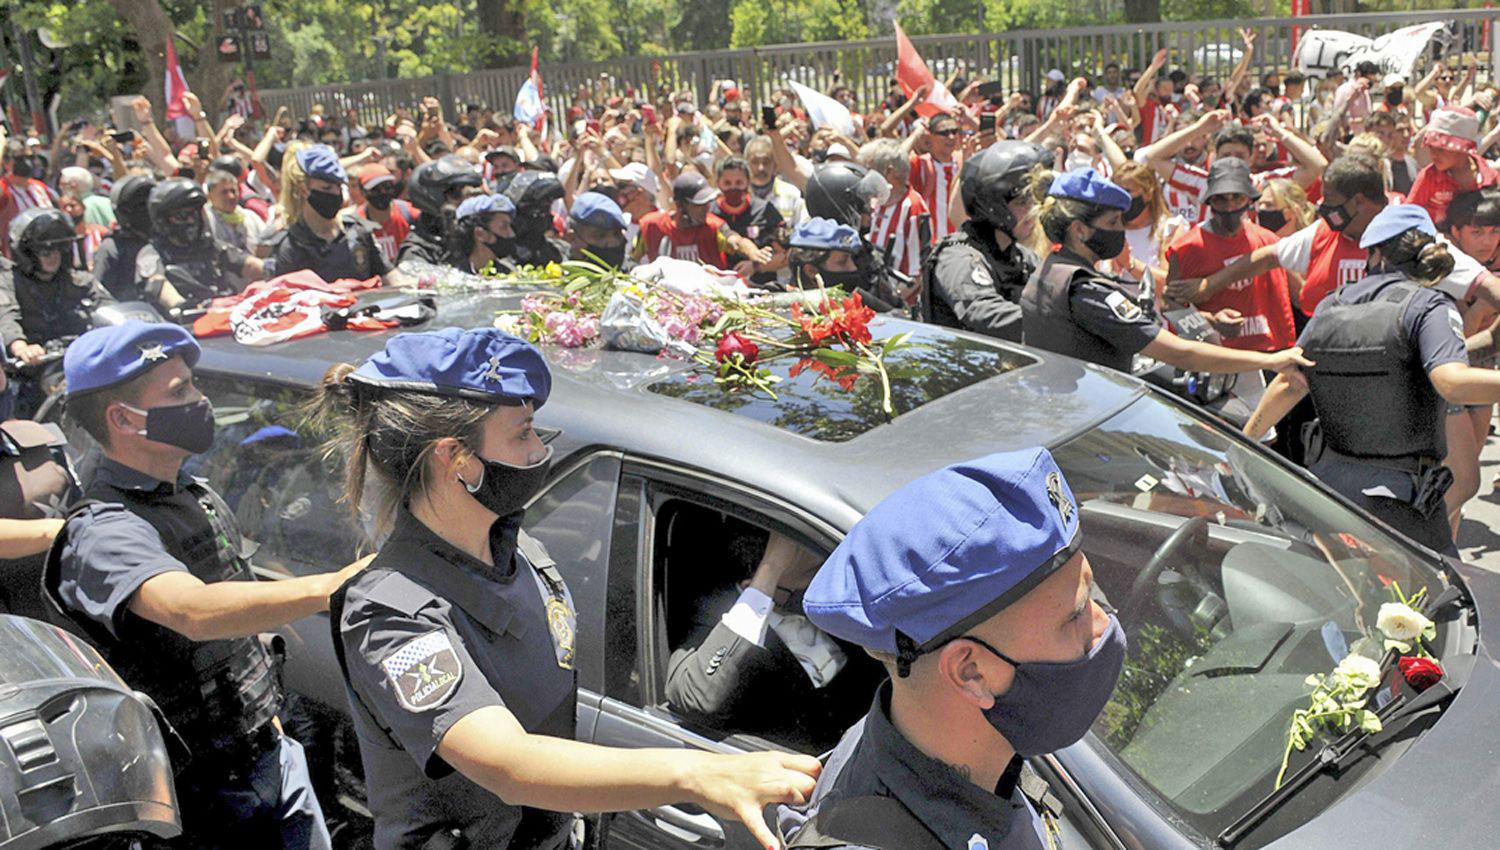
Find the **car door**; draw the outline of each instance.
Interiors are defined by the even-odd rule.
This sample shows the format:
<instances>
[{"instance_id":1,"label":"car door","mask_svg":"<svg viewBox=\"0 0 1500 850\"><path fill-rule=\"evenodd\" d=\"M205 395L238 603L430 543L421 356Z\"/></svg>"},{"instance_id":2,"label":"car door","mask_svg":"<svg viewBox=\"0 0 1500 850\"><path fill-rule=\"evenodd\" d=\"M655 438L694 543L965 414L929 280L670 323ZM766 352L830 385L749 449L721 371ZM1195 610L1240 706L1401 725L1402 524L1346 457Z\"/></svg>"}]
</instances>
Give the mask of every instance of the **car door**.
<instances>
[{"instance_id":1,"label":"car door","mask_svg":"<svg viewBox=\"0 0 1500 850\"><path fill-rule=\"evenodd\" d=\"M606 746L692 748L721 752L791 748L747 734L727 734L688 720L668 708L663 693L668 650L660 590L653 577L657 514L667 499L691 498L792 534L827 551L834 538L833 529L792 507L729 484L654 463L628 462L621 478L612 545L608 597L611 636L605 647L607 678L593 741ZM748 850L760 846L739 822L721 819L692 805L667 805L648 810L619 813L606 819L607 847L653 849L726 848Z\"/></svg>"}]
</instances>

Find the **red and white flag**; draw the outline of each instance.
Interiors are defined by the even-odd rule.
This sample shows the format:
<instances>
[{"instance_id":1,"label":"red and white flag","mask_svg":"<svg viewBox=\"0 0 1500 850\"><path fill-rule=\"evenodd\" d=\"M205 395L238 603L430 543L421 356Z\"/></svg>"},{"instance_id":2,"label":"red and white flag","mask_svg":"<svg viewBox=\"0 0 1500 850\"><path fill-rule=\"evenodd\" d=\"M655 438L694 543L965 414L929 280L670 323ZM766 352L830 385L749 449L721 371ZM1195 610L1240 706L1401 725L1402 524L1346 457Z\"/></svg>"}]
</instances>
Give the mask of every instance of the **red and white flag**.
<instances>
[{"instance_id":1,"label":"red and white flag","mask_svg":"<svg viewBox=\"0 0 1500 850\"><path fill-rule=\"evenodd\" d=\"M169 34L166 40L165 49L165 114L168 119L188 118L189 114L183 97L189 90L175 51L174 36Z\"/></svg>"},{"instance_id":2,"label":"red and white flag","mask_svg":"<svg viewBox=\"0 0 1500 850\"><path fill-rule=\"evenodd\" d=\"M909 97L925 84L931 87L925 100L915 105L914 109L922 118L945 112L955 112L959 107L958 101L941 81L937 80L897 22L894 23L898 52L896 76L905 96Z\"/></svg>"},{"instance_id":3,"label":"red and white flag","mask_svg":"<svg viewBox=\"0 0 1500 850\"><path fill-rule=\"evenodd\" d=\"M533 47L530 74L518 92L513 110L513 117L517 120L532 126L545 134L545 104L543 98L542 82L538 65L538 49Z\"/></svg>"},{"instance_id":4,"label":"red and white flag","mask_svg":"<svg viewBox=\"0 0 1500 850\"><path fill-rule=\"evenodd\" d=\"M10 68L0 68L0 89L4 86L12 72Z\"/></svg>"}]
</instances>

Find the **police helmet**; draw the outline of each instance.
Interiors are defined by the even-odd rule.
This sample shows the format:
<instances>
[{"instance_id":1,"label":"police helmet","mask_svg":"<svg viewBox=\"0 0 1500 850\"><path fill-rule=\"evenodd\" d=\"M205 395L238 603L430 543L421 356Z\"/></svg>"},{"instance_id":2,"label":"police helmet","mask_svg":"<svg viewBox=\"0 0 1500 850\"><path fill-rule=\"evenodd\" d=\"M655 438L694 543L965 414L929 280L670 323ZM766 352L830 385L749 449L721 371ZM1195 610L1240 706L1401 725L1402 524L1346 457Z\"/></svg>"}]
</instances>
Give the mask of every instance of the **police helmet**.
<instances>
[{"instance_id":1,"label":"police helmet","mask_svg":"<svg viewBox=\"0 0 1500 850\"><path fill-rule=\"evenodd\" d=\"M63 268L72 268L72 243L77 237L74 224L69 216L59 210L48 208L33 208L22 213L11 221L8 234L11 247L12 258L18 271L26 275L35 277L41 274L37 253L48 248L56 248L60 250Z\"/></svg>"},{"instance_id":2,"label":"police helmet","mask_svg":"<svg viewBox=\"0 0 1500 850\"><path fill-rule=\"evenodd\" d=\"M512 226L520 239L535 238L544 234L551 225L551 209L554 202L564 197L564 191L561 183L553 173L529 170L515 174L503 194L510 199L516 208Z\"/></svg>"},{"instance_id":3,"label":"police helmet","mask_svg":"<svg viewBox=\"0 0 1500 850\"><path fill-rule=\"evenodd\" d=\"M210 236L206 220L200 214L208 199L202 187L194 180L179 177L165 180L155 185L150 191L147 205L154 235L161 237L171 244L188 245ZM199 225L196 231L170 224L169 220L173 215L186 210L194 210L200 213L197 219Z\"/></svg>"},{"instance_id":4,"label":"police helmet","mask_svg":"<svg viewBox=\"0 0 1500 850\"><path fill-rule=\"evenodd\" d=\"M128 688L92 647L53 625L21 617L0 614L0 654L13 661L0 676L0 711L16 741L26 741L25 758L0 759L0 796L23 804L7 807L7 816L0 819L0 846L67 848L114 846L154 846L181 834L171 761L158 713L143 697Z\"/></svg>"},{"instance_id":5,"label":"police helmet","mask_svg":"<svg viewBox=\"0 0 1500 850\"><path fill-rule=\"evenodd\" d=\"M1045 149L1033 143L1019 140L1001 140L965 162L960 177L960 193L967 215L976 222L987 223L1009 235L1017 222L1008 205L1028 188L1030 171L1037 165L1049 162L1051 158Z\"/></svg>"},{"instance_id":6,"label":"police helmet","mask_svg":"<svg viewBox=\"0 0 1500 850\"><path fill-rule=\"evenodd\" d=\"M407 197L422 213L442 217L444 205L450 192L464 188L481 186L483 181L479 171L460 156L449 154L419 165L412 173L407 188Z\"/></svg>"},{"instance_id":7,"label":"police helmet","mask_svg":"<svg viewBox=\"0 0 1500 850\"><path fill-rule=\"evenodd\" d=\"M142 237L149 236L151 229L151 221L148 209L148 198L152 189L156 184L153 178L143 175L131 175L115 183L110 193L110 200L117 219L123 229Z\"/></svg>"},{"instance_id":8,"label":"police helmet","mask_svg":"<svg viewBox=\"0 0 1500 850\"><path fill-rule=\"evenodd\" d=\"M807 182L805 192L806 206L809 217L824 218L859 229L862 224L862 217L871 211L872 206L884 204L889 197L890 185L880 174L853 163L840 162L825 164L817 168Z\"/></svg>"}]
</instances>

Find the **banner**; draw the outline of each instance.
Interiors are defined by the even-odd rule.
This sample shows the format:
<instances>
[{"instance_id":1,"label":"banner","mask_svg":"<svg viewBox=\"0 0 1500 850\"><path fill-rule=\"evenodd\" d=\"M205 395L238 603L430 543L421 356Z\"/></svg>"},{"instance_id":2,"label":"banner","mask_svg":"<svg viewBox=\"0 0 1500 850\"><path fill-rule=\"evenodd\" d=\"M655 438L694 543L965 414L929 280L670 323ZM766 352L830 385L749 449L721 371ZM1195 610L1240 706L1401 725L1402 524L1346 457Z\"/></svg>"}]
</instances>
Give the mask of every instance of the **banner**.
<instances>
[{"instance_id":1,"label":"banner","mask_svg":"<svg viewBox=\"0 0 1500 850\"><path fill-rule=\"evenodd\" d=\"M1426 50L1435 43L1445 48L1453 36L1448 22L1436 21L1403 28L1374 39L1346 32L1333 30L1310 30L1301 34L1293 59L1293 67L1309 76L1326 77L1339 72L1349 77L1358 63L1371 60L1379 66L1381 75L1398 74L1409 79L1414 77L1416 66Z\"/></svg>"},{"instance_id":2,"label":"banner","mask_svg":"<svg viewBox=\"0 0 1500 850\"><path fill-rule=\"evenodd\" d=\"M905 34L898 22L893 22L897 41L898 57L896 77L906 97L911 97L915 91L925 85L931 87L924 101L915 105L914 109L920 117L928 117L943 112L955 112L960 105L943 82L937 80Z\"/></svg>"},{"instance_id":3,"label":"banner","mask_svg":"<svg viewBox=\"0 0 1500 850\"><path fill-rule=\"evenodd\" d=\"M787 84L800 99L813 128L830 127L842 134L851 138L857 134L856 124L850 112L843 104L832 98L795 81L788 79Z\"/></svg>"}]
</instances>

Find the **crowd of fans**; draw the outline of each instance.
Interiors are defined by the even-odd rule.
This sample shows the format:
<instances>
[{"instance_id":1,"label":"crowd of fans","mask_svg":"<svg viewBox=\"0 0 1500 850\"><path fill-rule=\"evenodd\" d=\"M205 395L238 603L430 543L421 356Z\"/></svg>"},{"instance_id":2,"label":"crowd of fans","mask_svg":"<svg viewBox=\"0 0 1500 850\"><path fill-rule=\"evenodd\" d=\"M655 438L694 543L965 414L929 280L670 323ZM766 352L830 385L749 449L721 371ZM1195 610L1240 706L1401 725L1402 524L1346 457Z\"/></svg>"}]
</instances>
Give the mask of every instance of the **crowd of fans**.
<instances>
[{"instance_id":1,"label":"crowd of fans","mask_svg":"<svg viewBox=\"0 0 1500 850\"><path fill-rule=\"evenodd\" d=\"M618 93L613 79L582 87L540 129L476 103L452 112L435 98L379 116L355 109L261 116L230 91L218 105L226 115L217 126L196 96L186 98L188 117L159 128L145 98L135 99L130 130L84 119L67 124L49 141L11 131L0 170L0 251L16 263L0 277L0 330L6 355L19 364L39 362L49 343L87 328L78 306L139 299L180 315L254 281L311 267L326 279L382 277L388 284L408 283L407 262L446 264L473 273L585 256L616 266L668 256L736 271L754 286L775 289L821 282L865 290L878 306L1019 340L1019 322L1007 318L1020 286L965 271L983 291L963 298L944 295L932 259L944 239L978 239L994 257L1021 257L970 227L963 164L1003 140L1033 141L1046 155L1012 194L1013 241L1042 256L1052 248L1036 212L1053 174L1091 168L1131 194L1122 250L1098 269L1140 284L1140 303L1159 310L1196 304L1232 348L1265 352L1288 350L1322 298L1364 274L1366 254L1352 238L1385 204L1406 201L1424 207L1463 260L1445 281L1472 335L1496 319L1491 271L1500 268L1500 174L1486 157L1500 138L1496 86L1463 60L1431 63L1416 80L1383 73L1371 62L1322 79L1282 70L1288 57L1257 58L1256 32L1242 30L1243 56L1227 79L1193 72L1162 49L1138 67L1111 61L1075 77L1050 68L1038 90L1011 91L958 69L945 83L960 105L946 112L927 109L929 88L906 92L894 79L882 101L867 104L844 84L825 92L853 114L854 133L810 124L807 108L788 87L759 98L725 79L700 96L662 86ZM1451 518L1478 489L1478 451L1490 424L1490 407L1453 411L1449 425ZM814 217L855 227L869 251L839 251L795 236ZM1252 189L1210 194L1211 164L1233 158L1246 164Z\"/></svg>"}]
</instances>

